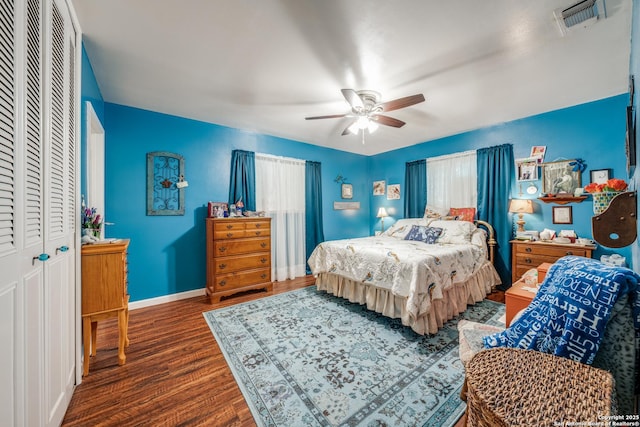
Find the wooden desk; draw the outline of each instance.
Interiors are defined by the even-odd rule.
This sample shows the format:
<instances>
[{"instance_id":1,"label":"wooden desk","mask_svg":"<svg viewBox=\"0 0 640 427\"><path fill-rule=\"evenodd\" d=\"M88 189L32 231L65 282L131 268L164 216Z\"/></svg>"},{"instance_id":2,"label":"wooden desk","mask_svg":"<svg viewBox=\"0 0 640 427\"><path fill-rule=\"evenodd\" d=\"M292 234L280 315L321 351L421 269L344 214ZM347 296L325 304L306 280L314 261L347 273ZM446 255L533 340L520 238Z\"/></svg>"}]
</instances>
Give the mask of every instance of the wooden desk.
<instances>
[{"instance_id":1,"label":"wooden desk","mask_svg":"<svg viewBox=\"0 0 640 427\"><path fill-rule=\"evenodd\" d=\"M112 243L107 243L83 245L81 250L82 268L82 310L84 357L83 376L88 375L90 355L95 356L96 348L97 322L104 319L117 316L119 333L118 354L118 365L123 365L126 360L124 347L129 345L128 335L128 308L129 296L127 292L127 250L129 243L129 239L122 239Z\"/></svg>"}]
</instances>

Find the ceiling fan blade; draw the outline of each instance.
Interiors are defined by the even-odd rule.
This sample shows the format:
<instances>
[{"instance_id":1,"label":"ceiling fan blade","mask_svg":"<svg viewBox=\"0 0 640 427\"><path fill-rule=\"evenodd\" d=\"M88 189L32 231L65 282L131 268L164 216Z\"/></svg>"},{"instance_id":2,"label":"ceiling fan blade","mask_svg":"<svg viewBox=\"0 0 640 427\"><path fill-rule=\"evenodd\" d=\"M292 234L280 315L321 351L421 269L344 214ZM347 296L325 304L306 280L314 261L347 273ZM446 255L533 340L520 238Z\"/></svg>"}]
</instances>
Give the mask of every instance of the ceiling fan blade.
<instances>
[{"instance_id":1,"label":"ceiling fan blade","mask_svg":"<svg viewBox=\"0 0 640 427\"><path fill-rule=\"evenodd\" d=\"M405 125L406 123L402 121L388 116L382 115L374 115L370 117L372 118L371 119L375 120L377 123L388 126L399 128Z\"/></svg>"},{"instance_id":2,"label":"ceiling fan blade","mask_svg":"<svg viewBox=\"0 0 640 427\"><path fill-rule=\"evenodd\" d=\"M355 123L357 122L357 119L352 119L354 120L351 120L344 130L341 135L343 136L352 134L351 130L350 132L350 127Z\"/></svg>"},{"instance_id":3,"label":"ceiling fan blade","mask_svg":"<svg viewBox=\"0 0 640 427\"><path fill-rule=\"evenodd\" d=\"M425 101L425 98L423 94L417 94L382 103L379 104L375 107L381 108L383 112L391 111L407 107Z\"/></svg>"},{"instance_id":4,"label":"ceiling fan blade","mask_svg":"<svg viewBox=\"0 0 640 427\"><path fill-rule=\"evenodd\" d=\"M330 115L318 116L307 117L304 119L308 120L323 119L336 118L340 118L345 117L348 115L346 114L338 114L334 115Z\"/></svg>"},{"instance_id":5,"label":"ceiling fan blade","mask_svg":"<svg viewBox=\"0 0 640 427\"><path fill-rule=\"evenodd\" d=\"M352 89L342 89L341 91L343 95L352 108L358 109L362 109L364 108L364 104L357 92Z\"/></svg>"}]
</instances>

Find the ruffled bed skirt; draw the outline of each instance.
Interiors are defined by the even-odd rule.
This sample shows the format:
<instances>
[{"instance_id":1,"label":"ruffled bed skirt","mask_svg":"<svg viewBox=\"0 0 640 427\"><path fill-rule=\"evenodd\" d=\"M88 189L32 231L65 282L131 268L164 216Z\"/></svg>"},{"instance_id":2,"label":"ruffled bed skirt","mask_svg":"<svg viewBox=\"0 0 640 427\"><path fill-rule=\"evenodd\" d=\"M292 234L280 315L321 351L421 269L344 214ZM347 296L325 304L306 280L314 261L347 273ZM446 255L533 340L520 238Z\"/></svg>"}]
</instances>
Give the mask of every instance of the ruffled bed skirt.
<instances>
[{"instance_id":1,"label":"ruffled bed skirt","mask_svg":"<svg viewBox=\"0 0 640 427\"><path fill-rule=\"evenodd\" d=\"M465 282L455 284L451 287L443 291L443 299L433 300L430 309L426 312L414 316L406 310L407 297L396 296L389 290L353 280L330 273L321 273L316 276L316 285L318 290L322 290L355 303L366 305L367 309L377 312L391 318L400 318L403 325L411 327L419 335L434 334L442 327L444 323L466 310L467 305L482 301L492 290L495 286L501 283L498 275L492 264L486 263L475 275Z\"/></svg>"}]
</instances>

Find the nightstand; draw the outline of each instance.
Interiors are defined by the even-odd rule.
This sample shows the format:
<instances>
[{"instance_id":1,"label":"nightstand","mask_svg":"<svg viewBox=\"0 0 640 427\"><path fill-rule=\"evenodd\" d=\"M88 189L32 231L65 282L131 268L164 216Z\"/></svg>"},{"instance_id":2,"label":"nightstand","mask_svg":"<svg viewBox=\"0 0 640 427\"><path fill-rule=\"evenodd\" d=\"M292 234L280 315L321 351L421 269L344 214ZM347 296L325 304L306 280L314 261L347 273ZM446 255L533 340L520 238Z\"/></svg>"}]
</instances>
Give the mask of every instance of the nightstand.
<instances>
[{"instance_id":1,"label":"nightstand","mask_svg":"<svg viewBox=\"0 0 640 427\"><path fill-rule=\"evenodd\" d=\"M523 279L521 279L516 282L505 292L506 316L505 322L507 327L509 327L512 320L517 313L527 307L535 297L536 293L523 289L525 287L532 287L532 285L526 285ZM538 279L538 286L543 282L548 270L552 264L548 263L543 263L537 267Z\"/></svg>"},{"instance_id":2,"label":"nightstand","mask_svg":"<svg viewBox=\"0 0 640 427\"><path fill-rule=\"evenodd\" d=\"M505 321L506 327L509 327L512 320L517 313L528 306L534 298L536 294L522 288L527 287L533 287L530 285L526 285L522 279L514 283L505 293L506 315Z\"/></svg>"}]
</instances>

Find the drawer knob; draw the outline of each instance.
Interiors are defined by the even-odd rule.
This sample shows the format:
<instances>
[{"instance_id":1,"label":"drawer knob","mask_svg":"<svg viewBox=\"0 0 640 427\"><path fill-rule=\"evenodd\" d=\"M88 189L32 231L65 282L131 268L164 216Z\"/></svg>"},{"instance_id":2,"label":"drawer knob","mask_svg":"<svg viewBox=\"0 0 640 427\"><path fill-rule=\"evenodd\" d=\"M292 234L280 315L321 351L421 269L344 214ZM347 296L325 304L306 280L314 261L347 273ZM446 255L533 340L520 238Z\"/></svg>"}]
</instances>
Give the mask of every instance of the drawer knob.
<instances>
[{"instance_id":1,"label":"drawer knob","mask_svg":"<svg viewBox=\"0 0 640 427\"><path fill-rule=\"evenodd\" d=\"M219 282L219 284L221 287L226 285L226 280L223 280Z\"/></svg>"},{"instance_id":2,"label":"drawer knob","mask_svg":"<svg viewBox=\"0 0 640 427\"><path fill-rule=\"evenodd\" d=\"M227 237L229 238L233 236L233 233L229 232L228 234L227 232Z\"/></svg>"},{"instance_id":3,"label":"drawer knob","mask_svg":"<svg viewBox=\"0 0 640 427\"><path fill-rule=\"evenodd\" d=\"M573 255L573 252L572 251L568 251L567 250L566 255Z\"/></svg>"},{"instance_id":4,"label":"drawer knob","mask_svg":"<svg viewBox=\"0 0 640 427\"><path fill-rule=\"evenodd\" d=\"M265 248L267 244L264 242L263 242L259 245L263 248Z\"/></svg>"},{"instance_id":5,"label":"drawer knob","mask_svg":"<svg viewBox=\"0 0 640 427\"><path fill-rule=\"evenodd\" d=\"M225 252L227 248L225 247L227 246L221 246L223 247L219 247L219 252L223 253L224 252Z\"/></svg>"},{"instance_id":6,"label":"drawer knob","mask_svg":"<svg viewBox=\"0 0 640 427\"><path fill-rule=\"evenodd\" d=\"M229 223L226 227L227 229L231 229L233 226L230 224Z\"/></svg>"},{"instance_id":7,"label":"drawer knob","mask_svg":"<svg viewBox=\"0 0 640 427\"><path fill-rule=\"evenodd\" d=\"M525 251L530 253L531 251L532 253L532 249L531 247L527 247L526 249L525 247Z\"/></svg>"},{"instance_id":8,"label":"drawer knob","mask_svg":"<svg viewBox=\"0 0 640 427\"><path fill-rule=\"evenodd\" d=\"M224 269L228 266L224 263L220 263L222 264L219 264L219 268L222 269Z\"/></svg>"},{"instance_id":9,"label":"drawer knob","mask_svg":"<svg viewBox=\"0 0 640 427\"><path fill-rule=\"evenodd\" d=\"M261 236L261 231L256 231L255 234L259 236L260 234Z\"/></svg>"},{"instance_id":10,"label":"drawer knob","mask_svg":"<svg viewBox=\"0 0 640 427\"><path fill-rule=\"evenodd\" d=\"M256 224L256 228L260 228L262 224Z\"/></svg>"},{"instance_id":11,"label":"drawer knob","mask_svg":"<svg viewBox=\"0 0 640 427\"><path fill-rule=\"evenodd\" d=\"M532 262L532 260L530 258L526 258L524 261L526 262L524 263L531 264Z\"/></svg>"},{"instance_id":12,"label":"drawer knob","mask_svg":"<svg viewBox=\"0 0 640 427\"><path fill-rule=\"evenodd\" d=\"M261 263L266 263L267 261L268 260L264 257L263 257L260 259Z\"/></svg>"},{"instance_id":13,"label":"drawer knob","mask_svg":"<svg viewBox=\"0 0 640 427\"><path fill-rule=\"evenodd\" d=\"M266 278L266 274L264 272L261 276L262 279L265 279Z\"/></svg>"}]
</instances>

